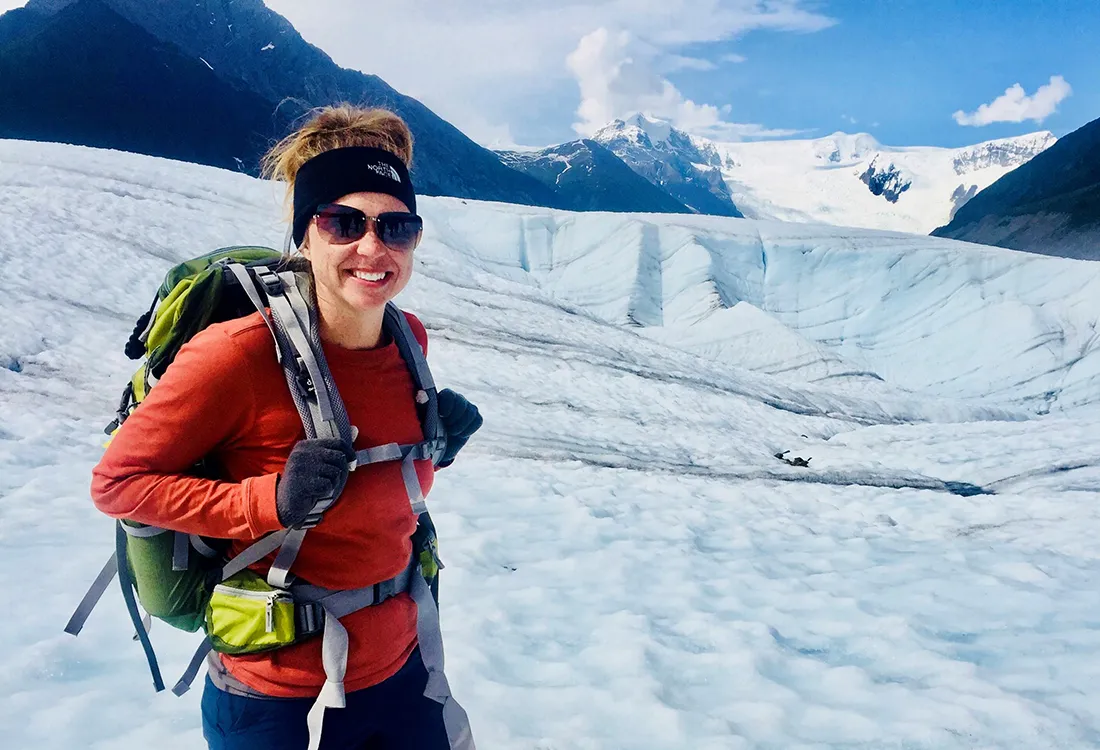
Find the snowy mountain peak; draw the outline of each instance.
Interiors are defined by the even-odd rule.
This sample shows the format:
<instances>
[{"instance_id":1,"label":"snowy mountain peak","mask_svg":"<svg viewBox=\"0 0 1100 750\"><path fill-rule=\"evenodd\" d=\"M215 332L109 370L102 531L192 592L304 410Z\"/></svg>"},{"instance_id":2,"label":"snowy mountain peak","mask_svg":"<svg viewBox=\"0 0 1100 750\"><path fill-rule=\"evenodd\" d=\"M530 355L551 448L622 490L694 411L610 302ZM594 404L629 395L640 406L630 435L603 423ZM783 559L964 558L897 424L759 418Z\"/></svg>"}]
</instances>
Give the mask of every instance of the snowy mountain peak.
<instances>
[{"instance_id":1,"label":"snowy mountain peak","mask_svg":"<svg viewBox=\"0 0 1100 750\"><path fill-rule=\"evenodd\" d=\"M884 148L874 137L867 133L850 134L838 131L826 137L810 142L815 156L820 161L832 164L845 164L862 160L871 154L878 152Z\"/></svg>"},{"instance_id":2,"label":"snowy mountain peak","mask_svg":"<svg viewBox=\"0 0 1100 750\"><path fill-rule=\"evenodd\" d=\"M593 136L593 140L603 144L619 139L626 140L644 147L652 147L669 141L674 132L687 139L686 134L679 133L669 122L650 118L643 114L639 113L625 120L617 119L602 128Z\"/></svg>"},{"instance_id":3,"label":"snowy mountain peak","mask_svg":"<svg viewBox=\"0 0 1100 750\"><path fill-rule=\"evenodd\" d=\"M691 135L673 126L670 122L652 118L642 114L637 114L626 120L615 120L601 129L593 136L594 140L609 148L613 144L628 145L643 148L677 152L697 164L703 164L717 167L721 165L721 160L711 140Z\"/></svg>"},{"instance_id":4,"label":"snowy mountain peak","mask_svg":"<svg viewBox=\"0 0 1100 750\"><path fill-rule=\"evenodd\" d=\"M884 146L868 133L850 134L839 132L817 139L724 143L713 144L723 163L722 171L734 201L749 218L810 222L924 233L944 224L973 196L1053 144L1056 139L1047 131L957 148Z\"/></svg>"},{"instance_id":5,"label":"snowy mountain peak","mask_svg":"<svg viewBox=\"0 0 1100 750\"><path fill-rule=\"evenodd\" d=\"M669 123L638 114L626 120L615 120L594 134L593 139L611 151L635 171L654 184L668 191L673 197L693 210L702 213L731 216L742 216L733 202L721 171L723 160L712 142L694 137L674 127Z\"/></svg>"},{"instance_id":6,"label":"snowy mountain peak","mask_svg":"<svg viewBox=\"0 0 1100 750\"><path fill-rule=\"evenodd\" d=\"M954 159L954 167L957 174L961 175L995 166L1013 168L1020 166L1055 143L1057 139L1050 131L1041 131L1026 135L989 141L959 150Z\"/></svg>"},{"instance_id":7,"label":"snowy mountain peak","mask_svg":"<svg viewBox=\"0 0 1100 750\"><path fill-rule=\"evenodd\" d=\"M533 177L554 190L561 198L565 207L577 210L677 213L689 213L687 207L631 169L605 147L589 139L581 139L541 150L497 152L503 163L511 168Z\"/></svg>"},{"instance_id":8,"label":"snowy mountain peak","mask_svg":"<svg viewBox=\"0 0 1100 750\"><path fill-rule=\"evenodd\" d=\"M661 143L669 140L675 130L669 122L650 118L640 113L626 121L627 127L637 128L645 133L653 143Z\"/></svg>"}]
</instances>

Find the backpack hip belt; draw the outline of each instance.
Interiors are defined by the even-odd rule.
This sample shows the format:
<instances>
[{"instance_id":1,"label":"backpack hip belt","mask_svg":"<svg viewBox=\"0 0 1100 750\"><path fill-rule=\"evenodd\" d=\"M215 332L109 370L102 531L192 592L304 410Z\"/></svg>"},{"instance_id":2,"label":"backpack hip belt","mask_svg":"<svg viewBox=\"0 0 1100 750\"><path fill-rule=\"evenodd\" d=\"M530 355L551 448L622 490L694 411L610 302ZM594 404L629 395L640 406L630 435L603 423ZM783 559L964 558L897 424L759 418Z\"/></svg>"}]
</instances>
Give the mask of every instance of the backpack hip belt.
<instances>
[{"instance_id":1,"label":"backpack hip belt","mask_svg":"<svg viewBox=\"0 0 1100 750\"><path fill-rule=\"evenodd\" d=\"M325 709L345 707L344 681L348 656L348 634L340 619L360 610L380 604L402 593L410 594L417 608L417 636L423 662L428 673L424 696L441 704L451 750L475 750L468 716L452 695L444 669L444 652L437 605L418 559L414 557L407 568L396 577L374 585L352 590L333 590L309 584L295 583L288 590L294 600L296 616L314 622L314 630L309 635L322 634L322 661L326 680L307 718L310 739L309 750L318 750ZM210 664L211 642L208 636L196 652L188 668L171 692L182 696L188 689L204 663L208 664L213 681L218 682L220 663ZM253 693L246 685L231 692Z\"/></svg>"}]
</instances>

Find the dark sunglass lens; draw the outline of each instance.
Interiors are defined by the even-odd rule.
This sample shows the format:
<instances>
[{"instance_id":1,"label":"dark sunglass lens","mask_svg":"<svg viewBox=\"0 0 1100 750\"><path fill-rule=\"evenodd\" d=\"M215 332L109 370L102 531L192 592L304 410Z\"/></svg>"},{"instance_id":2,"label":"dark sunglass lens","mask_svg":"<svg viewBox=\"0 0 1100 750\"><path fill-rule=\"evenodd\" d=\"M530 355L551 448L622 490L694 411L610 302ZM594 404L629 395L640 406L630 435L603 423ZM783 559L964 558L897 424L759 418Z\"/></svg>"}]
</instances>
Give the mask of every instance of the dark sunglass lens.
<instances>
[{"instance_id":1,"label":"dark sunglass lens","mask_svg":"<svg viewBox=\"0 0 1100 750\"><path fill-rule=\"evenodd\" d=\"M385 245L394 249L403 250L412 250L418 242L423 226L420 217L413 215L383 215L378 218L378 229L380 238Z\"/></svg>"},{"instance_id":2,"label":"dark sunglass lens","mask_svg":"<svg viewBox=\"0 0 1100 750\"><path fill-rule=\"evenodd\" d=\"M346 207L331 207L319 211L317 215L318 228L323 232L333 241L351 242L359 239L365 235L367 220L366 215L357 209Z\"/></svg>"}]
</instances>

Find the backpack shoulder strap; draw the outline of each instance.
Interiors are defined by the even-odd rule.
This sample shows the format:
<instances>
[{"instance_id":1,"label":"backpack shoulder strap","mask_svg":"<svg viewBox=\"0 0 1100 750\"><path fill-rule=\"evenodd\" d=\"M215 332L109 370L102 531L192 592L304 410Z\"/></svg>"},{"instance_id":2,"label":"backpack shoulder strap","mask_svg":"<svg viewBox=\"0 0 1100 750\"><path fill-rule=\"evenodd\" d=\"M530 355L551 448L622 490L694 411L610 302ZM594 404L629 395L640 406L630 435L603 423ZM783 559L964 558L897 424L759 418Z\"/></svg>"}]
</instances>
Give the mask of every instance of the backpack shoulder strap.
<instances>
[{"instance_id":1,"label":"backpack shoulder strap","mask_svg":"<svg viewBox=\"0 0 1100 750\"><path fill-rule=\"evenodd\" d=\"M422 348L405 315L394 303L390 302L386 307L383 321L384 329L394 341L409 371L417 391L416 398L418 413L421 420L424 442L416 446L417 458L430 459L437 465L442 458L445 445L445 434L438 416L438 402L436 386Z\"/></svg>"},{"instance_id":2,"label":"backpack shoulder strap","mask_svg":"<svg viewBox=\"0 0 1100 750\"><path fill-rule=\"evenodd\" d=\"M423 389L434 389L435 385L420 343L415 336L407 317L394 303L388 302L385 309L383 323L384 328L394 340L418 388Z\"/></svg>"},{"instance_id":3,"label":"backpack shoulder strap","mask_svg":"<svg viewBox=\"0 0 1100 750\"><path fill-rule=\"evenodd\" d=\"M227 269L232 273L263 318L273 336L281 365L308 438L326 437L339 438L351 445L352 431L345 409L324 359L315 315L301 287L303 282L292 272L277 272L264 264L248 268L238 264L230 264ZM318 500L306 520L298 527L286 531L268 575L268 584L285 589L291 582L290 569L296 559L307 531L321 521L324 514L337 500L337 495ZM267 314L260 290L271 309L271 316Z\"/></svg>"}]
</instances>

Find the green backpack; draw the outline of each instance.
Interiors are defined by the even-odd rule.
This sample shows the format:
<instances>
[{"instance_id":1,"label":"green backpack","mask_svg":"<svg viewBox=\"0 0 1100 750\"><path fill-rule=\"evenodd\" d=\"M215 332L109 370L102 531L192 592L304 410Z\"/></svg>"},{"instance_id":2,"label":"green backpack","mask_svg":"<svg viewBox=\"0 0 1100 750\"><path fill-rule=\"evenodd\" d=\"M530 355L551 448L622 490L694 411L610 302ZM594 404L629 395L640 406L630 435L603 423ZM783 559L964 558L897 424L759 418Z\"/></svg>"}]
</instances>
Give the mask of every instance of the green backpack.
<instances>
[{"instance_id":1,"label":"green backpack","mask_svg":"<svg viewBox=\"0 0 1100 750\"><path fill-rule=\"evenodd\" d=\"M116 549L64 629L76 636L113 578L118 576L129 613L147 658L157 691L165 689L148 633L152 616L191 633L203 628L207 636L174 693L183 694L210 650L232 654L255 653L283 647L327 631L325 623L351 613L345 600L335 608L335 593L347 600L349 592L331 592L297 582L290 571L304 536L339 498L319 501L303 525L266 535L235 558L226 559L227 542L121 520L116 526ZM125 389L114 420L104 431L112 436L140 404L186 342L207 326L260 311L275 341L277 354L308 437L338 437L351 444L354 433L324 360L306 276L281 269L281 254L265 247L238 246L221 249L171 268L127 344L126 352L132 359L145 358ZM357 608L377 604L398 593L413 592L415 574L429 585L433 610L438 598L439 563L435 530L424 504L413 462L418 459L440 460L446 441L438 417L435 386L422 351L403 313L390 303L385 312L384 327L398 347L412 377L425 440L415 445L390 444L359 451L351 468L368 463L400 460L410 501L418 519L409 569L399 576L352 595ZM276 559L266 580L247 568L277 550ZM193 470L201 476L207 470L201 462Z\"/></svg>"}]
</instances>

